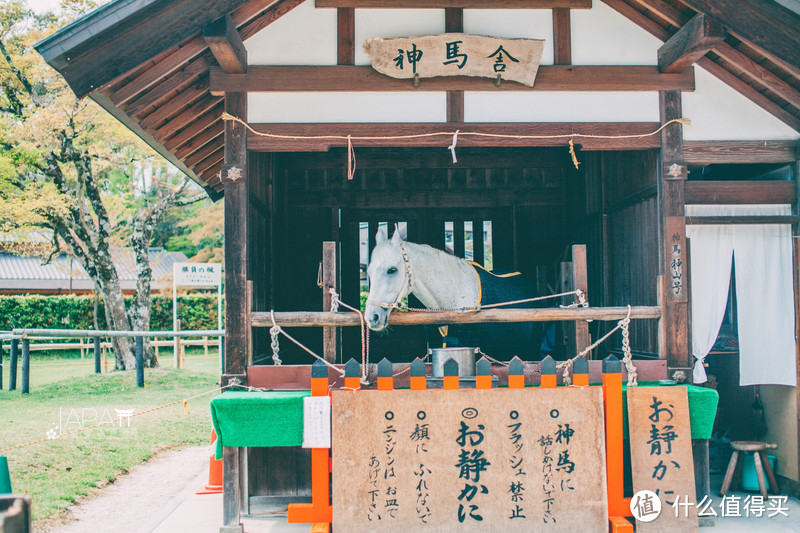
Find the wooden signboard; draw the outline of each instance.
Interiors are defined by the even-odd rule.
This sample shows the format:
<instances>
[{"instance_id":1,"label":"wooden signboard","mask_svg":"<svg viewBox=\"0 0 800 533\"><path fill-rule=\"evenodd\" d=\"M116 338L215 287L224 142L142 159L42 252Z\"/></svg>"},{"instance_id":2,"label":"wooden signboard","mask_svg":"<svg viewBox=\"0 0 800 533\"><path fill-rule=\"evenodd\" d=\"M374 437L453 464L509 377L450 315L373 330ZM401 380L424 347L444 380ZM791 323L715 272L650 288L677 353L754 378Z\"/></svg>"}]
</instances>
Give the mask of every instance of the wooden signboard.
<instances>
[{"instance_id":1,"label":"wooden signboard","mask_svg":"<svg viewBox=\"0 0 800 533\"><path fill-rule=\"evenodd\" d=\"M660 387L628 387L627 397L632 476L634 495L632 506L640 505L644 517L649 518L644 502L637 502L636 493L642 490L649 490L656 494L661 502L661 511L658 517L649 522L637 521L637 532L646 533L698 531L694 469L688 399L686 387L676 386Z\"/></svg>"},{"instance_id":2,"label":"wooden signboard","mask_svg":"<svg viewBox=\"0 0 800 533\"><path fill-rule=\"evenodd\" d=\"M459 33L387 39L374 37L364 42L363 49L370 58L374 69L381 73L394 78L427 78L443 76L466 76L496 78L518 82L528 86L533 86L543 51L544 41L533 39L505 39Z\"/></svg>"},{"instance_id":3,"label":"wooden signboard","mask_svg":"<svg viewBox=\"0 0 800 533\"><path fill-rule=\"evenodd\" d=\"M594 388L396 391L333 391L333 526L338 530L351 532L402 531L492 531L515 532L543 531L566 532L579 531L602 532L608 529L602 389Z\"/></svg>"}]
</instances>

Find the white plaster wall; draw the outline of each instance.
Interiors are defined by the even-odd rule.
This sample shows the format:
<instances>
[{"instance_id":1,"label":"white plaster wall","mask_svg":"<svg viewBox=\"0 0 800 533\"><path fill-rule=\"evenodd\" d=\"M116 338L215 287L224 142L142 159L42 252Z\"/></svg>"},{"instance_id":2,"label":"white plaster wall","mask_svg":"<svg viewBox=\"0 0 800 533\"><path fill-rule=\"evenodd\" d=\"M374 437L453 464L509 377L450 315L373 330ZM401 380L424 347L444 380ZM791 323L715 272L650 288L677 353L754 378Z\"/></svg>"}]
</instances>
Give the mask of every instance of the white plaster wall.
<instances>
[{"instance_id":1,"label":"white plaster wall","mask_svg":"<svg viewBox=\"0 0 800 533\"><path fill-rule=\"evenodd\" d=\"M312 123L357 122L369 123L380 122L444 122L446 118L446 93L415 93L403 92L393 93L295 92L293 93L249 93L248 98L248 121L254 123Z\"/></svg>"},{"instance_id":2,"label":"white plaster wall","mask_svg":"<svg viewBox=\"0 0 800 533\"><path fill-rule=\"evenodd\" d=\"M499 93L493 92L465 92L465 122L475 122L651 122L659 120L658 105L658 94L653 92L549 92L534 92Z\"/></svg>"},{"instance_id":3,"label":"white plaster wall","mask_svg":"<svg viewBox=\"0 0 800 533\"><path fill-rule=\"evenodd\" d=\"M742 95L700 67L695 66L696 91L683 93L683 117L691 119L692 125L684 127L684 138L688 140L788 140L800 138L800 134Z\"/></svg>"},{"instance_id":4,"label":"white plaster wall","mask_svg":"<svg viewBox=\"0 0 800 533\"><path fill-rule=\"evenodd\" d=\"M576 65L657 65L657 50L663 43L637 25L598 0L594 0L592 10L576 9L571 10L572 51L572 62Z\"/></svg>"},{"instance_id":5,"label":"white plaster wall","mask_svg":"<svg viewBox=\"0 0 800 533\"><path fill-rule=\"evenodd\" d=\"M445 15L443 9L355 9L355 64L360 65L370 65L369 59L362 49L364 41L372 37L394 38L401 37L440 34L445 32Z\"/></svg>"},{"instance_id":6,"label":"white plaster wall","mask_svg":"<svg viewBox=\"0 0 800 533\"><path fill-rule=\"evenodd\" d=\"M335 65L337 61L337 9L315 9L313 0L307 0L244 42L248 55L248 65Z\"/></svg>"},{"instance_id":7,"label":"white plaster wall","mask_svg":"<svg viewBox=\"0 0 800 533\"><path fill-rule=\"evenodd\" d=\"M465 9L463 19L465 33L507 38L545 39L541 65L552 65L554 61L552 10L529 10L519 9L497 10L475 10Z\"/></svg>"},{"instance_id":8,"label":"white plaster wall","mask_svg":"<svg viewBox=\"0 0 800 533\"><path fill-rule=\"evenodd\" d=\"M768 450L768 454L777 456L777 473L795 480L800 480L798 469L798 431L797 392L796 387L772 385L761 385L760 390L768 430L765 441L778 444L778 450Z\"/></svg>"}]
</instances>

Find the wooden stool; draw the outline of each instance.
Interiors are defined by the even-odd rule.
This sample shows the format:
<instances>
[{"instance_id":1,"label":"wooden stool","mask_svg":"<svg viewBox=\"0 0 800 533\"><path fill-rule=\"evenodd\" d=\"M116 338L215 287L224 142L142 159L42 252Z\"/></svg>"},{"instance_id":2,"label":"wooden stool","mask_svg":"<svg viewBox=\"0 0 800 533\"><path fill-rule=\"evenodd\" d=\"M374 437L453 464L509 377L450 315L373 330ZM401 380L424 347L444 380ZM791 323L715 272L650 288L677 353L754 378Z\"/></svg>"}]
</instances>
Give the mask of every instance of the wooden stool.
<instances>
[{"instance_id":1,"label":"wooden stool","mask_svg":"<svg viewBox=\"0 0 800 533\"><path fill-rule=\"evenodd\" d=\"M779 489L778 484L766 455L765 450L770 449L777 449L777 444L768 444L763 442L747 441L734 441L730 443L733 451L719 494L725 497L732 485L734 485L734 490L741 474L743 459L739 460L742 452L753 452L754 465L760 491L762 497L766 499L768 496L765 478L765 471L771 487L774 493L779 493Z\"/></svg>"}]
</instances>

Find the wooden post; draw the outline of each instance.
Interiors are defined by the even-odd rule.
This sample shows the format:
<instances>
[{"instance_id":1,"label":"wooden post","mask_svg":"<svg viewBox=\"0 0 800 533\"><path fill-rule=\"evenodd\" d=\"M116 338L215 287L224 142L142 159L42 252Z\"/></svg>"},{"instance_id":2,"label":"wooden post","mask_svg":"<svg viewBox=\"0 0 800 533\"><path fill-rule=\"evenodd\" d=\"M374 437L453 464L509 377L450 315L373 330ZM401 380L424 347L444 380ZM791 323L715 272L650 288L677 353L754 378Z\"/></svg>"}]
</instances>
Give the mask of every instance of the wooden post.
<instances>
[{"instance_id":1,"label":"wooden post","mask_svg":"<svg viewBox=\"0 0 800 533\"><path fill-rule=\"evenodd\" d=\"M410 366L410 390L426 390L427 386L426 375L426 364L420 359L416 357Z\"/></svg>"},{"instance_id":2,"label":"wooden post","mask_svg":"<svg viewBox=\"0 0 800 533\"><path fill-rule=\"evenodd\" d=\"M631 516L630 505L630 499L624 497L623 419L622 384L622 366L620 361L611 354L603 362L602 380L606 428L607 480L607 487L609 511L609 521L614 517L624 517Z\"/></svg>"},{"instance_id":3,"label":"wooden post","mask_svg":"<svg viewBox=\"0 0 800 533\"><path fill-rule=\"evenodd\" d=\"M97 375L101 373L101 356L100 349L101 351L100 342L100 337L97 336L93 337L94 357L94 371Z\"/></svg>"},{"instance_id":4,"label":"wooden post","mask_svg":"<svg viewBox=\"0 0 800 533\"><path fill-rule=\"evenodd\" d=\"M322 271L323 311L331 311L332 307L332 296L329 289L334 289L338 295L339 291L337 268L337 258L336 249L337 243L332 241L323 241L322 258ZM336 362L338 349L338 328L332 327L325 327L323 330L323 353L325 360L332 363Z\"/></svg>"},{"instance_id":5,"label":"wooden post","mask_svg":"<svg viewBox=\"0 0 800 533\"><path fill-rule=\"evenodd\" d=\"M345 369L344 384L345 388L354 390L360 390L361 386L360 379L360 365L355 359L351 358L345 365Z\"/></svg>"},{"instance_id":6,"label":"wooden post","mask_svg":"<svg viewBox=\"0 0 800 533\"><path fill-rule=\"evenodd\" d=\"M144 387L144 378L143 349L143 337L139 336L135 338L136 373L137 387Z\"/></svg>"},{"instance_id":7,"label":"wooden post","mask_svg":"<svg viewBox=\"0 0 800 533\"><path fill-rule=\"evenodd\" d=\"M686 237L684 211L684 186L688 173L683 151L682 125L676 123L662 129L658 189L661 218L660 272L663 285L662 317L665 333L664 356L669 367L691 370L691 357L688 330L688 286L687 281L689 269L686 250ZM682 117L681 92L662 90L659 94L661 124Z\"/></svg>"},{"instance_id":8,"label":"wooden post","mask_svg":"<svg viewBox=\"0 0 800 533\"><path fill-rule=\"evenodd\" d=\"M525 387L524 376L524 364L518 356L514 356L509 363L508 370L508 387L521 389Z\"/></svg>"},{"instance_id":9,"label":"wooden post","mask_svg":"<svg viewBox=\"0 0 800 533\"><path fill-rule=\"evenodd\" d=\"M476 389L492 389L492 381L491 364L489 360L484 357L482 357L476 364Z\"/></svg>"},{"instance_id":10,"label":"wooden post","mask_svg":"<svg viewBox=\"0 0 800 533\"><path fill-rule=\"evenodd\" d=\"M9 391L16 390L17 384L17 375L18 353L18 339L11 339L10 346L10 352L9 356L10 360Z\"/></svg>"},{"instance_id":11,"label":"wooden post","mask_svg":"<svg viewBox=\"0 0 800 533\"><path fill-rule=\"evenodd\" d=\"M587 264L586 245L574 245L571 247L572 255L572 290L576 290L580 289L588 299L588 275ZM589 326L587 321L574 321L575 350L575 356L589 346ZM579 301L576 295L574 302ZM570 353L569 357L574 357Z\"/></svg>"},{"instance_id":12,"label":"wooden post","mask_svg":"<svg viewBox=\"0 0 800 533\"><path fill-rule=\"evenodd\" d=\"M239 465L240 448L224 446L223 449L223 525L220 529L220 533L243 533L243 527L240 521L240 497L239 480L240 476Z\"/></svg>"},{"instance_id":13,"label":"wooden post","mask_svg":"<svg viewBox=\"0 0 800 533\"><path fill-rule=\"evenodd\" d=\"M226 121L224 133L225 143L224 162L221 173L225 197L225 311L226 317L225 324L226 332L225 367L227 375L244 376L248 357L249 319L250 310L247 305L247 254L248 233L247 229L248 209L248 178L246 135L246 128L236 121ZM225 112L241 120L247 121L247 94L243 92L225 92Z\"/></svg>"},{"instance_id":14,"label":"wooden post","mask_svg":"<svg viewBox=\"0 0 800 533\"><path fill-rule=\"evenodd\" d=\"M204 353L204 357L208 357L209 353L208 346L208 336L203 336L203 341Z\"/></svg>"},{"instance_id":15,"label":"wooden post","mask_svg":"<svg viewBox=\"0 0 800 533\"><path fill-rule=\"evenodd\" d=\"M449 359L444 363L443 374L443 390L458 390L460 385L459 380L459 369L458 362L453 359Z\"/></svg>"},{"instance_id":16,"label":"wooden post","mask_svg":"<svg viewBox=\"0 0 800 533\"><path fill-rule=\"evenodd\" d=\"M384 357L378 364L377 371L378 371L377 382L377 390L384 391L393 390L393 367L391 361Z\"/></svg>"},{"instance_id":17,"label":"wooden post","mask_svg":"<svg viewBox=\"0 0 800 533\"><path fill-rule=\"evenodd\" d=\"M581 387L589 386L589 376L588 361L584 358L579 358L574 361L572 368L573 372L572 377L572 382L574 386Z\"/></svg>"},{"instance_id":18,"label":"wooden post","mask_svg":"<svg viewBox=\"0 0 800 533\"><path fill-rule=\"evenodd\" d=\"M287 523L313 523L312 531L328 531L332 520L332 508L330 504L330 474L331 470L330 457L330 450L326 448L312 448L311 453L312 487L312 502L308 504L289 504L288 509ZM311 391L311 396L327 396L329 383L328 368L321 360L312 364Z\"/></svg>"},{"instance_id":19,"label":"wooden post","mask_svg":"<svg viewBox=\"0 0 800 533\"><path fill-rule=\"evenodd\" d=\"M30 340L27 338L22 338L22 366L21 373L22 377L21 390L21 394L29 394L30 366Z\"/></svg>"},{"instance_id":20,"label":"wooden post","mask_svg":"<svg viewBox=\"0 0 800 533\"><path fill-rule=\"evenodd\" d=\"M540 373L541 377L540 388L556 388L557 386L556 364L554 359L549 355L541 360Z\"/></svg>"}]
</instances>

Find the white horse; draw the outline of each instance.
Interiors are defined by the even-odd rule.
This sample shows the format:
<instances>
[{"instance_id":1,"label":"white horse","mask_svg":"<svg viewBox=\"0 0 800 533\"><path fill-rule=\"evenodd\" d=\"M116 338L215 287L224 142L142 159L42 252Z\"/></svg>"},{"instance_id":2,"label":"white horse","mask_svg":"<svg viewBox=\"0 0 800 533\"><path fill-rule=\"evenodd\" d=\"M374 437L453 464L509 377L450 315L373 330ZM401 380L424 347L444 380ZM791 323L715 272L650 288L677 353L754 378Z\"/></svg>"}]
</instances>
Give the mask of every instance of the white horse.
<instances>
[{"instance_id":1,"label":"white horse","mask_svg":"<svg viewBox=\"0 0 800 533\"><path fill-rule=\"evenodd\" d=\"M390 240L382 227L376 235L376 245L372 252L368 269L370 288L365 311L365 318L371 331L385 330L391 311L401 308L405 298L412 293L427 309L450 310L474 309L480 304L519 300L538 296L533 285L519 274L495 275L486 271L479 266L430 246L404 241L398 229ZM446 334L436 335L434 328L427 328L429 345L434 346L478 346L485 352L496 357L519 355L531 359L539 355L542 336L542 323L462 324L447 327ZM536 307L529 303L507 307Z\"/></svg>"}]
</instances>

